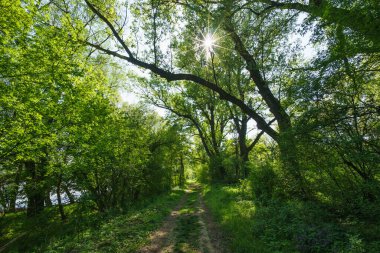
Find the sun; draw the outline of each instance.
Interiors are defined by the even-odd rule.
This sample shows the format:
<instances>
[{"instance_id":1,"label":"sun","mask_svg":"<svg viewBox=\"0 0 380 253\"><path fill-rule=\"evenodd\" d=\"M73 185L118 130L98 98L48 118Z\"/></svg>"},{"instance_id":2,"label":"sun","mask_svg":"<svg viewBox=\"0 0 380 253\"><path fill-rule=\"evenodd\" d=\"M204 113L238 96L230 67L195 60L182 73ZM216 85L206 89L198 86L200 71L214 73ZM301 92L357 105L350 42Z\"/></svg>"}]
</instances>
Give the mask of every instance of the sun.
<instances>
[{"instance_id":1,"label":"sun","mask_svg":"<svg viewBox=\"0 0 380 253\"><path fill-rule=\"evenodd\" d=\"M215 48L219 46L217 44L218 38L216 35L216 33L207 32L203 34L201 34L200 38L196 39L198 41L197 48L201 49L202 53L205 55L207 60L210 59L215 52Z\"/></svg>"},{"instance_id":2,"label":"sun","mask_svg":"<svg viewBox=\"0 0 380 253\"><path fill-rule=\"evenodd\" d=\"M219 26L217 29L213 30L207 27L206 29L202 29L202 30L206 30L203 34L203 32L200 33L198 38L195 38L196 43L194 48L198 51L200 48L200 53L206 56L206 60L212 59L215 55L217 50L215 49L227 49L221 46L220 46L218 42L223 38L226 36L221 36L218 30Z\"/></svg>"},{"instance_id":3,"label":"sun","mask_svg":"<svg viewBox=\"0 0 380 253\"><path fill-rule=\"evenodd\" d=\"M213 34L209 33L208 33L203 37L202 44L203 50L207 53L212 53L214 50L215 45L216 47L216 42L217 40Z\"/></svg>"}]
</instances>

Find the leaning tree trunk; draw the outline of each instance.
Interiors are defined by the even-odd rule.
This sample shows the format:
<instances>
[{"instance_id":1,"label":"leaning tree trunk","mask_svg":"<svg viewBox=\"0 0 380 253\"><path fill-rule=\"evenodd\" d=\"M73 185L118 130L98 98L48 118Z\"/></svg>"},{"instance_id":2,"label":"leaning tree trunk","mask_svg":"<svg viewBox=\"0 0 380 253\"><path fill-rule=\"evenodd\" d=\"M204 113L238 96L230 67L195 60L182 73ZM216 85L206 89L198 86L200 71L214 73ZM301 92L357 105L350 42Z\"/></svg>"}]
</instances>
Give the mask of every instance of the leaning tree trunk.
<instances>
[{"instance_id":1,"label":"leaning tree trunk","mask_svg":"<svg viewBox=\"0 0 380 253\"><path fill-rule=\"evenodd\" d=\"M271 90L267 82L261 72L260 67L253 55L248 50L233 25L231 19L228 19L224 24L224 28L229 34L235 45L235 49L244 60L246 64L246 70L249 72L250 78L256 85L258 92L277 122L279 130L277 135L272 135L265 129L261 129L264 131L274 139L278 144L280 151L280 158L288 181L285 185L289 187L290 192L303 198L307 198L306 184L300 169L297 152L296 140L294 135L290 117L285 108Z\"/></svg>"}]
</instances>

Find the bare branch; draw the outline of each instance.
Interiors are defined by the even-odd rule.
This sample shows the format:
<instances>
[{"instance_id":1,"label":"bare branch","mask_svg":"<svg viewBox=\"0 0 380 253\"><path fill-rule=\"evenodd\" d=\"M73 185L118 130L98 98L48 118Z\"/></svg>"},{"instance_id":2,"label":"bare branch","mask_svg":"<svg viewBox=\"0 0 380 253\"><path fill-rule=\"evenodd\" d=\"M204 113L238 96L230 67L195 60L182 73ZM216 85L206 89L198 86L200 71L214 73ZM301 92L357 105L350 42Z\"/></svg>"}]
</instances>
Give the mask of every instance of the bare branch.
<instances>
[{"instance_id":1,"label":"bare branch","mask_svg":"<svg viewBox=\"0 0 380 253\"><path fill-rule=\"evenodd\" d=\"M130 58L133 58L133 54L118 33L115 28L107 18L103 15L87 0L85 0L86 3L89 7L101 20L107 24L107 25L111 30L113 34L117 40L122 46L125 50Z\"/></svg>"}]
</instances>

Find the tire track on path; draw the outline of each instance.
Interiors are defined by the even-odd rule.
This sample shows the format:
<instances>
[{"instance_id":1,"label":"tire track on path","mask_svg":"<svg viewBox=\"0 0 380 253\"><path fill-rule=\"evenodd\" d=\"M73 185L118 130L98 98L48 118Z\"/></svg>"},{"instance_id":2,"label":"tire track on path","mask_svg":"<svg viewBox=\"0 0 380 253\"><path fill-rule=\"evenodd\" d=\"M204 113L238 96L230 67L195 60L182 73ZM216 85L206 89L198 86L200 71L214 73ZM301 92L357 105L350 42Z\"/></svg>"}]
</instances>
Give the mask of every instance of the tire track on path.
<instances>
[{"instance_id":1,"label":"tire track on path","mask_svg":"<svg viewBox=\"0 0 380 253\"><path fill-rule=\"evenodd\" d=\"M141 253L215 253L227 252L223 249L222 237L217 224L213 222L209 212L205 206L201 192L201 186L193 184L188 187L185 194L159 229L153 232L150 236L150 242L138 251Z\"/></svg>"}]
</instances>

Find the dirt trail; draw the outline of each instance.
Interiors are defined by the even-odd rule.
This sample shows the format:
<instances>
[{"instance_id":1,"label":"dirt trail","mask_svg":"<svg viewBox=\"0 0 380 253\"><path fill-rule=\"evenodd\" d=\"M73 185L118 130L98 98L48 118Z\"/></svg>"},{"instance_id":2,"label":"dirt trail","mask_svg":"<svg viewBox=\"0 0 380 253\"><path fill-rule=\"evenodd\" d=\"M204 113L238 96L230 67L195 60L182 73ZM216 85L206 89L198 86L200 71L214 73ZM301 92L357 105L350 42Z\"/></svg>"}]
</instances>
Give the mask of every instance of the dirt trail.
<instances>
[{"instance_id":1,"label":"dirt trail","mask_svg":"<svg viewBox=\"0 0 380 253\"><path fill-rule=\"evenodd\" d=\"M182 209L183 205L186 201L188 196L188 190L185 194L181 199L177 205L166 219L161 227L150 235L150 243L139 250L140 253L146 253L171 252L169 251L164 251L171 243L173 239L172 237L177 217L179 214L179 210Z\"/></svg>"},{"instance_id":2,"label":"dirt trail","mask_svg":"<svg viewBox=\"0 0 380 253\"><path fill-rule=\"evenodd\" d=\"M155 253L172 253L176 252L189 253L216 253L225 252L222 242L222 237L216 223L215 224L212 220L208 211L203 201L199 186L191 184L185 194L160 228L151 234L149 244L139 250L140 253L146 253L150 252Z\"/></svg>"},{"instance_id":3,"label":"dirt trail","mask_svg":"<svg viewBox=\"0 0 380 253\"><path fill-rule=\"evenodd\" d=\"M230 252L227 249L226 243L225 236L221 231L219 224L218 224L214 221L210 212L206 206L200 193L199 196L199 201L200 209L201 221L203 222L205 231L208 234L205 236L205 240L210 247L208 251L210 253L226 253Z\"/></svg>"}]
</instances>

